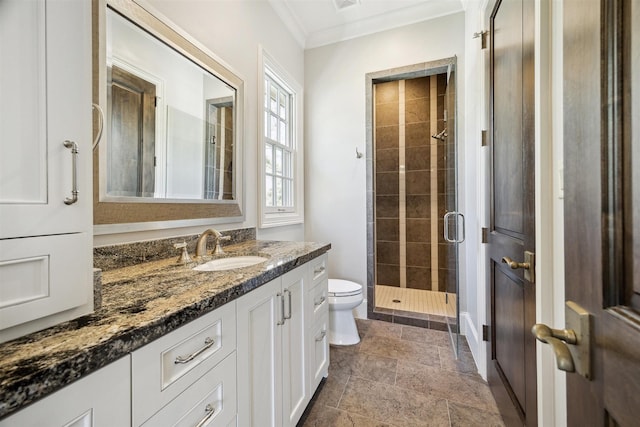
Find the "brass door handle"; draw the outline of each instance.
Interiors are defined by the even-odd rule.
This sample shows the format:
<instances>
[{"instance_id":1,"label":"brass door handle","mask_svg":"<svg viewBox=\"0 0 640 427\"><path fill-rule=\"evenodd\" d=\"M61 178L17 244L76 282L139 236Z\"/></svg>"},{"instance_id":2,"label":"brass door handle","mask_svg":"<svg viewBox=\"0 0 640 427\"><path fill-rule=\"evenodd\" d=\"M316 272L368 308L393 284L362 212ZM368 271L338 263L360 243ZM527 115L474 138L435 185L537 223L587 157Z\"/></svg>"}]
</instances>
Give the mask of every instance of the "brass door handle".
<instances>
[{"instance_id":1,"label":"brass door handle","mask_svg":"<svg viewBox=\"0 0 640 427\"><path fill-rule=\"evenodd\" d=\"M526 270L530 269L530 263L526 262L518 262L513 260L509 257L503 257L502 259L502 263L506 263L511 269L517 269L521 268Z\"/></svg>"},{"instance_id":2,"label":"brass door handle","mask_svg":"<svg viewBox=\"0 0 640 427\"><path fill-rule=\"evenodd\" d=\"M572 355L567 344L576 344L577 340L576 333L572 330L565 329L561 330L557 329L553 329L544 324L535 324L530 332L540 341L551 345L556 357L556 361L558 369L568 372L575 372L575 367Z\"/></svg>"},{"instance_id":3,"label":"brass door handle","mask_svg":"<svg viewBox=\"0 0 640 427\"><path fill-rule=\"evenodd\" d=\"M524 262L518 262L513 260L508 256L503 257L501 261L506 264L512 269L525 269L524 278L532 283L535 283L535 253L528 251L524 251Z\"/></svg>"}]
</instances>

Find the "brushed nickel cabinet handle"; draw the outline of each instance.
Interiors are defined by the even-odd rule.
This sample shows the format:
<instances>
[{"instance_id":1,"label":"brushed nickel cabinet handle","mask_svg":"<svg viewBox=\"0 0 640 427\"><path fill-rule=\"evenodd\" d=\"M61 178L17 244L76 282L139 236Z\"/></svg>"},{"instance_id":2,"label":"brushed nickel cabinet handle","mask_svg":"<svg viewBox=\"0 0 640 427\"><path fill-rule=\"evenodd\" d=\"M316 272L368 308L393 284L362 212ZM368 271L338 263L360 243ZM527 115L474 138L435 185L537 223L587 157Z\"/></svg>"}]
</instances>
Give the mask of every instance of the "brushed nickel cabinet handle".
<instances>
[{"instance_id":1,"label":"brushed nickel cabinet handle","mask_svg":"<svg viewBox=\"0 0 640 427\"><path fill-rule=\"evenodd\" d=\"M325 338L326 334L326 330L323 330L319 336L315 338L315 341L318 342L322 341Z\"/></svg>"},{"instance_id":2,"label":"brushed nickel cabinet handle","mask_svg":"<svg viewBox=\"0 0 640 427\"><path fill-rule=\"evenodd\" d=\"M205 411L206 415L204 417L201 421L197 423L195 427L202 427L207 424L208 421L212 418L215 413L215 409L211 404L207 404L206 408L205 406Z\"/></svg>"},{"instance_id":3,"label":"brushed nickel cabinet handle","mask_svg":"<svg viewBox=\"0 0 640 427\"><path fill-rule=\"evenodd\" d=\"M324 272L325 271L325 267L323 266L318 267L320 268L314 269L314 275L320 274Z\"/></svg>"},{"instance_id":4,"label":"brushed nickel cabinet handle","mask_svg":"<svg viewBox=\"0 0 640 427\"><path fill-rule=\"evenodd\" d=\"M71 198L65 198L64 202L67 206L76 203L78 200L77 175L77 162L78 148L77 144L73 141L66 140L63 144L67 148L71 149L72 161L72 188L71 192L72 196Z\"/></svg>"},{"instance_id":5,"label":"brushed nickel cabinet handle","mask_svg":"<svg viewBox=\"0 0 640 427\"><path fill-rule=\"evenodd\" d=\"M202 348L191 354L187 356L177 356L174 362L176 364L185 364L191 361L199 355L211 347L215 344L215 340L213 338L207 337Z\"/></svg>"},{"instance_id":6,"label":"brushed nickel cabinet handle","mask_svg":"<svg viewBox=\"0 0 640 427\"><path fill-rule=\"evenodd\" d=\"M284 296L280 293L279 292L276 296L280 298L280 319L277 323L278 326L283 325L284 325L285 321L284 312Z\"/></svg>"},{"instance_id":7,"label":"brushed nickel cabinet handle","mask_svg":"<svg viewBox=\"0 0 640 427\"><path fill-rule=\"evenodd\" d=\"M288 289L285 289L284 292L287 296L288 294L288 315L286 315L285 314L284 319L291 319L292 315L292 305L291 298L292 300L291 293Z\"/></svg>"},{"instance_id":8,"label":"brushed nickel cabinet handle","mask_svg":"<svg viewBox=\"0 0 640 427\"><path fill-rule=\"evenodd\" d=\"M321 298L316 302L314 302L314 306L316 306L316 307L321 305L326 301L326 297L325 296L321 296Z\"/></svg>"}]
</instances>

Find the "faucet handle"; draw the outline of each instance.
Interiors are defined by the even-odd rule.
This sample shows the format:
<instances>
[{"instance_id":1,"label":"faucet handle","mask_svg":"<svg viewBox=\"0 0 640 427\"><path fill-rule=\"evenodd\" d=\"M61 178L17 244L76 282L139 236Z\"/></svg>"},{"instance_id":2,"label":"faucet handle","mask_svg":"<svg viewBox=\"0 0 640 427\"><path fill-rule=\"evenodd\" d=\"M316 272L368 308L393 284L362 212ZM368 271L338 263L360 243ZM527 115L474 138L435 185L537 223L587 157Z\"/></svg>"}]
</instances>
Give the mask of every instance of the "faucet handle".
<instances>
[{"instance_id":1,"label":"faucet handle","mask_svg":"<svg viewBox=\"0 0 640 427\"><path fill-rule=\"evenodd\" d=\"M176 262L180 264L186 264L192 261L192 260L188 253L186 241L183 241L183 243L177 243L172 246L177 249L182 249L182 251Z\"/></svg>"},{"instance_id":2,"label":"faucet handle","mask_svg":"<svg viewBox=\"0 0 640 427\"><path fill-rule=\"evenodd\" d=\"M213 255L222 255L226 252L222 249L221 242L223 241L227 241L231 240L231 236L229 235L224 236L220 235L221 236L216 236L215 243L215 249L214 247Z\"/></svg>"}]
</instances>

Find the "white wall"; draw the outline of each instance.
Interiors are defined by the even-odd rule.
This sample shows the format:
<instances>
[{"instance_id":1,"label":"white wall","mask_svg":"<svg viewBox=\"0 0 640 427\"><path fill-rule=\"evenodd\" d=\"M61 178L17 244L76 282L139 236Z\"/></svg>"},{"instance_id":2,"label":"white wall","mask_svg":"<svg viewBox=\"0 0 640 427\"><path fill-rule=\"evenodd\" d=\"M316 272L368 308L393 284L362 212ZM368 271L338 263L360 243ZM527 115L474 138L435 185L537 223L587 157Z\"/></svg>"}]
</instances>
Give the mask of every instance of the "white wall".
<instances>
[{"instance_id":1,"label":"white wall","mask_svg":"<svg viewBox=\"0 0 640 427\"><path fill-rule=\"evenodd\" d=\"M460 132L465 126L464 110L465 88L461 76L465 75L465 26L464 12L305 51L305 78L306 100L305 108L306 172L305 213L306 217L305 240L332 242L329 266L329 276L349 279L365 285L367 279L366 262L367 257L366 226L366 155L357 160L355 150L364 151L366 143L365 114L365 74L372 72L445 58L458 55L458 111L459 147L465 146L464 132ZM461 169L461 201L464 197L464 173ZM459 157L464 162L463 147Z\"/></svg>"},{"instance_id":2,"label":"white wall","mask_svg":"<svg viewBox=\"0 0 640 427\"><path fill-rule=\"evenodd\" d=\"M482 30L482 2L468 2L465 17L465 71L464 75L465 101L459 105L460 114L465 116L464 134L466 161L460 167L464 169L464 187L468 189L461 201L461 211L466 214L466 226L465 256L459 266L465 273L465 283L461 288L462 311L461 316L461 330L466 337L481 375L486 379L486 366L485 355L481 348L482 339L480 326L485 323L484 313L486 304L485 293L484 245L480 242L481 230L487 223L484 213L486 211L483 180L479 178L488 172L488 157L487 149L481 146L481 131L486 128L484 121L484 105L481 101L484 97L484 52L481 48L481 39L473 39L473 34Z\"/></svg>"},{"instance_id":3,"label":"white wall","mask_svg":"<svg viewBox=\"0 0 640 427\"><path fill-rule=\"evenodd\" d=\"M244 80L245 86L244 143L244 176L245 221L241 223L215 224L215 229L222 230L246 227L257 227L257 151L258 143L257 126L259 101L257 92L258 68L258 45L262 46L300 85L304 87L304 51L287 30L269 4L264 1L223 1L209 2L194 0L148 0L143 2L168 18L215 54L218 60L226 65ZM122 233L94 236L94 245L98 246L188 234L196 234L206 229L207 225L129 233ZM258 230L258 236L263 239L304 240L304 225L300 225Z\"/></svg>"}]
</instances>

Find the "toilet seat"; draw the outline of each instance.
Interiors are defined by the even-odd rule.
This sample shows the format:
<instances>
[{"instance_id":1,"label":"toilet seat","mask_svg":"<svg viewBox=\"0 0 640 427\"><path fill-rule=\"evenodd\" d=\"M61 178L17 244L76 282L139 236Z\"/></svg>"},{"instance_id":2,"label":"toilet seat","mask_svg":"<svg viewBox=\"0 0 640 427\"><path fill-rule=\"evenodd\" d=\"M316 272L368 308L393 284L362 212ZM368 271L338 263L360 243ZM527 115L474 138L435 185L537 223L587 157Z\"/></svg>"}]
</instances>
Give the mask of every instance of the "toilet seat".
<instances>
[{"instance_id":1,"label":"toilet seat","mask_svg":"<svg viewBox=\"0 0 640 427\"><path fill-rule=\"evenodd\" d=\"M362 293L362 286L358 284L351 281L338 279L329 279L328 288L328 292L329 296L334 297L342 297L353 296L358 295Z\"/></svg>"}]
</instances>

